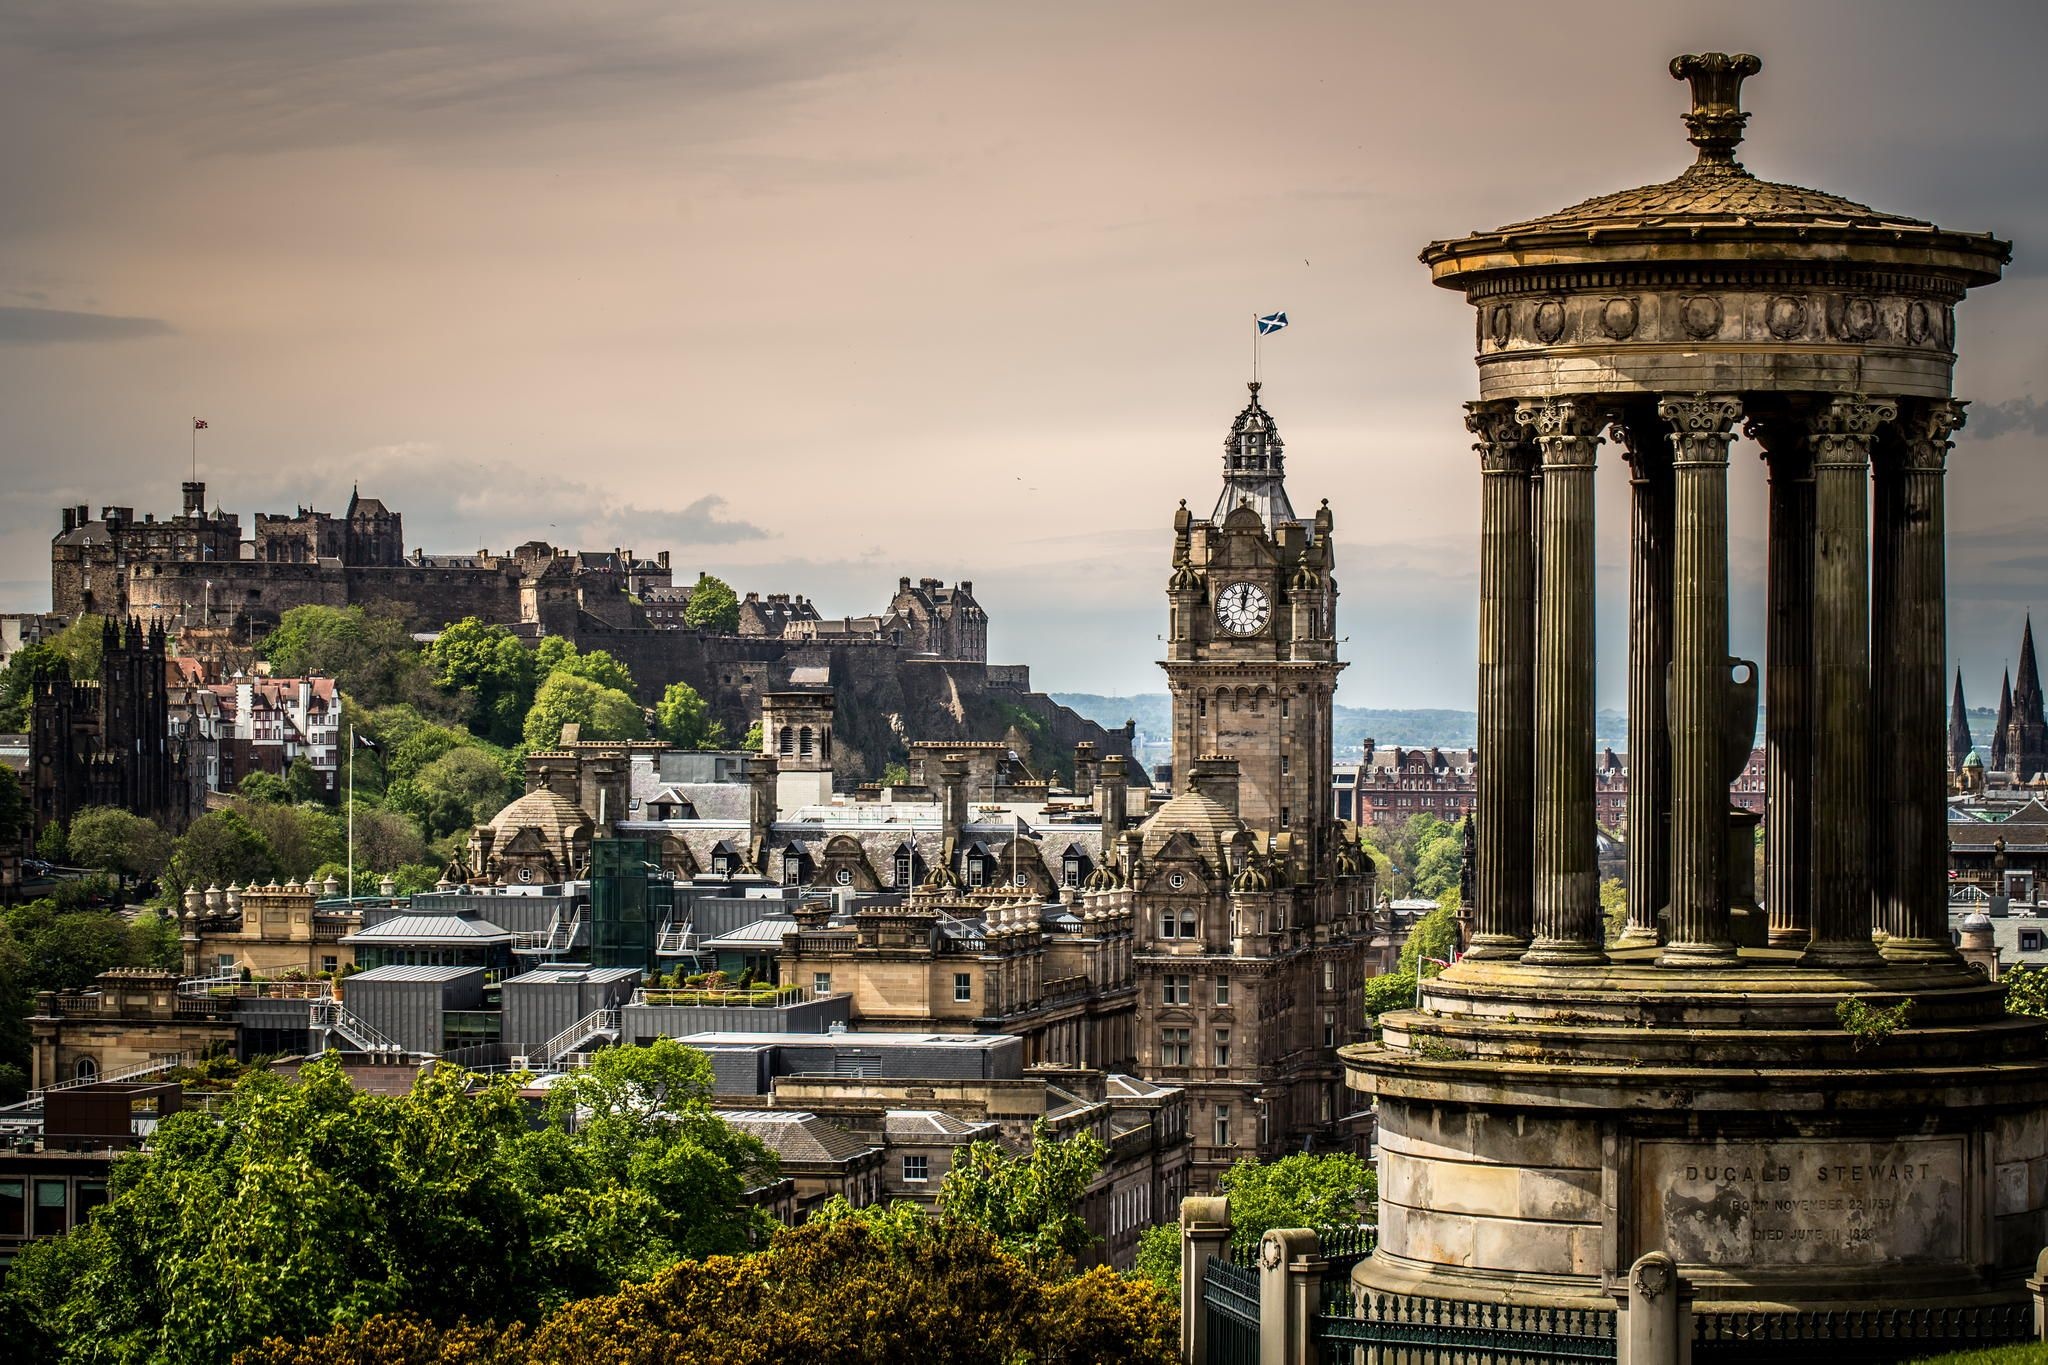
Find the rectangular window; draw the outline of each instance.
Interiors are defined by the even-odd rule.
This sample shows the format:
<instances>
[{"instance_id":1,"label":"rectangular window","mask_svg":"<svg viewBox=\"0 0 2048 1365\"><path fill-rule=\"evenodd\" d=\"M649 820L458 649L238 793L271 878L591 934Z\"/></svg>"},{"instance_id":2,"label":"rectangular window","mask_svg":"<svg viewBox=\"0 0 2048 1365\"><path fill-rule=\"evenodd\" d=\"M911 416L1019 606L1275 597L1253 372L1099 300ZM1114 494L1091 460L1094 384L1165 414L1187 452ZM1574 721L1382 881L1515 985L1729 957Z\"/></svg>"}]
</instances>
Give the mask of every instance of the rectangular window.
<instances>
[{"instance_id":1,"label":"rectangular window","mask_svg":"<svg viewBox=\"0 0 2048 1365\"><path fill-rule=\"evenodd\" d=\"M1214 1125L1214 1145L1227 1148L1231 1142L1230 1119L1230 1106L1220 1103L1215 1106Z\"/></svg>"},{"instance_id":2,"label":"rectangular window","mask_svg":"<svg viewBox=\"0 0 2048 1365\"><path fill-rule=\"evenodd\" d=\"M1196 913L1191 909L1183 909L1180 914L1181 925L1180 934L1181 938L1191 940L1197 938Z\"/></svg>"},{"instance_id":3,"label":"rectangular window","mask_svg":"<svg viewBox=\"0 0 2048 1365\"><path fill-rule=\"evenodd\" d=\"M1190 994L1191 978L1186 975L1167 974L1162 979L1162 1003L1168 1005L1184 1005L1190 1003Z\"/></svg>"},{"instance_id":4,"label":"rectangular window","mask_svg":"<svg viewBox=\"0 0 2048 1365\"><path fill-rule=\"evenodd\" d=\"M233 969L235 962L233 953L216 954L216 967L223 970Z\"/></svg>"},{"instance_id":5,"label":"rectangular window","mask_svg":"<svg viewBox=\"0 0 2048 1365\"><path fill-rule=\"evenodd\" d=\"M928 1179L928 1157L923 1155L905 1155L902 1159L902 1178L905 1183L926 1183Z\"/></svg>"},{"instance_id":6,"label":"rectangular window","mask_svg":"<svg viewBox=\"0 0 2048 1365\"><path fill-rule=\"evenodd\" d=\"M832 991L832 974L825 972L814 973L813 984L813 994L820 996L829 996Z\"/></svg>"},{"instance_id":7,"label":"rectangular window","mask_svg":"<svg viewBox=\"0 0 2048 1365\"><path fill-rule=\"evenodd\" d=\"M1283 805L1281 809L1279 824L1284 828L1288 827L1291 822L1290 807Z\"/></svg>"},{"instance_id":8,"label":"rectangular window","mask_svg":"<svg viewBox=\"0 0 2048 1365\"><path fill-rule=\"evenodd\" d=\"M1230 978L1226 976L1218 976L1215 981L1214 1003L1218 1006L1228 1006L1231 1002L1231 992L1232 984Z\"/></svg>"},{"instance_id":9,"label":"rectangular window","mask_svg":"<svg viewBox=\"0 0 2048 1365\"><path fill-rule=\"evenodd\" d=\"M971 1002L973 998L972 983L971 975L967 973L954 973L954 1001L959 1002Z\"/></svg>"},{"instance_id":10,"label":"rectangular window","mask_svg":"<svg viewBox=\"0 0 2048 1365\"><path fill-rule=\"evenodd\" d=\"M1336 1044L1335 1012L1326 1010L1323 1014L1323 1047L1332 1049Z\"/></svg>"},{"instance_id":11,"label":"rectangular window","mask_svg":"<svg viewBox=\"0 0 2048 1365\"><path fill-rule=\"evenodd\" d=\"M1284 753L1281 757L1281 774L1284 776L1289 775L1291 770L1290 757Z\"/></svg>"},{"instance_id":12,"label":"rectangular window","mask_svg":"<svg viewBox=\"0 0 2048 1365\"><path fill-rule=\"evenodd\" d=\"M1191 1030L1186 1028L1164 1028L1161 1033L1161 1066L1183 1067L1189 1065Z\"/></svg>"},{"instance_id":13,"label":"rectangular window","mask_svg":"<svg viewBox=\"0 0 2048 1365\"><path fill-rule=\"evenodd\" d=\"M34 1182L34 1202L32 1236L39 1237L57 1236L65 1232L68 1201L66 1183L61 1180L38 1180Z\"/></svg>"},{"instance_id":14,"label":"rectangular window","mask_svg":"<svg viewBox=\"0 0 2048 1365\"><path fill-rule=\"evenodd\" d=\"M339 970L338 955L322 955L320 960L322 972L331 974Z\"/></svg>"},{"instance_id":15,"label":"rectangular window","mask_svg":"<svg viewBox=\"0 0 2048 1365\"><path fill-rule=\"evenodd\" d=\"M1217 1068L1221 1069L1230 1067L1230 1033L1226 1030L1219 1030L1215 1032L1213 1048L1213 1065Z\"/></svg>"},{"instance_id":16,"label":"rectangular window","mask_svg":"<svg viewBox=\"0 0 2048 1365\"><path fill-rule=\"evenodd\" d=\"M107 1197L107 1181L81 1179L75 1183L74 1190L73 1217L74 1225L83 1225L93 1210L105 1204Z\"/></svg>"},{"instance_id":17,"label":"rectangular window","mask_svg":"<svg viewBox=\"0 0 2048 1365\"><path fill-rule=\"evenodd\" d=\"M1162 911L1160 921L1160 938L1165 939L1178 938L1178 918L1175 912L1169 909Z\"/></svg>"},{"instance_id":18,"label":"rectangular window","mask_svg":"<svg viewBox=\"0 0 2048 1365\"><path fill-rule=\"evenodd\" d=\"M1328 991L1334 991L1337 987L1337 964L1333 961L1326 961L1323 965L1323 990Z\"/></svg>"},{"instance_id":19,"label":"rectangular window","mask_svg":"<svg viewBox=\"0 0 2048 1365\"><path fill-rule=\"evenodd\" d=\"M25 1183L20 1179L0 1180L0 1236L20 1236L24 1230L26 1213L25 1204L26 1200Z\"/></svg>"}]
</instances>

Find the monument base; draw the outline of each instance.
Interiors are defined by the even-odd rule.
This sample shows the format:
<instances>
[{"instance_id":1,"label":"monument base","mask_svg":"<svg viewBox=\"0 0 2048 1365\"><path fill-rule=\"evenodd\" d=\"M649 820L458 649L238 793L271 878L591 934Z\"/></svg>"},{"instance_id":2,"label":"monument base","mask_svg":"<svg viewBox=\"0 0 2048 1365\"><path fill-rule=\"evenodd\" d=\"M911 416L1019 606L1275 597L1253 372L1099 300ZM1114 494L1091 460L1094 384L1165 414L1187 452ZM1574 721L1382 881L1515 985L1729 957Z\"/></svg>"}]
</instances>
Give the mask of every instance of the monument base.
<instances>
[{"instance_id":1,"label":"monument base","mask_svg":"<svg viewBox=\"0 0 2048 1365\"><path fill-rule=\"evenodd\" d=\"M1698 1306L1821 1309L1927 1306L2010 1300L2048 1241L2048 1021L2004 1014L2002 989L1957 962L1832 971L1798 966L1794 952L1748 948L1727 968L1658 969L1647 948L1618 950L1605 967L1544 968L1503 961L1461 962L1424 986L1422 1008L1382 1016L1380 1041L1343 1049L1349 1084L1377 1099L1381 1212L1379 1251L1354 1271L1358 1289L1565 1306L1612 1306L1609 1289L1644 1252L1669 1251L1695 1286ZM1836 1012L1850 998L1879 1011L1911 1000L1903 1025L1880 1016L1851 1033Z\"/></svg>"}]
</instances>

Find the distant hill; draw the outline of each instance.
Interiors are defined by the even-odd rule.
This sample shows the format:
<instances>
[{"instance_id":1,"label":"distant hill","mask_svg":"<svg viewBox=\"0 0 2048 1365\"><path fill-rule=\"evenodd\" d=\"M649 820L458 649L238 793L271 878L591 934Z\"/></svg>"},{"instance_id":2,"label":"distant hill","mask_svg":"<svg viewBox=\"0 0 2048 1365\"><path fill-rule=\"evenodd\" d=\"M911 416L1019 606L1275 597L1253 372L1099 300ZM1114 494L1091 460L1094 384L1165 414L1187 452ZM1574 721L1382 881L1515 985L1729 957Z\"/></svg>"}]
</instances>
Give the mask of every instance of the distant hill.
<instances>
[{"instance_id":1,"label":"distant hill","mask_svg":"<svg viewBox=\"0 0 2048 1365\"><path fill-rule=\"evenodd\" d=\"M1368 737L1385 746L1464 748L1476 745L1476 712L1450 709L1389 709L1336 706L1333 738L1339 761L1357 757ZM1111 697L1097 694L1055 693L1052 699L1107 728L1117 728L1127 720L1135 720L1146 751L1170 748L1171 720L1169 695L1160 692ZM1597 717L1598 743L1622 750L1626 745L1626 717L1619 711L1601 711Z\"/></svg>"}]
</instances>

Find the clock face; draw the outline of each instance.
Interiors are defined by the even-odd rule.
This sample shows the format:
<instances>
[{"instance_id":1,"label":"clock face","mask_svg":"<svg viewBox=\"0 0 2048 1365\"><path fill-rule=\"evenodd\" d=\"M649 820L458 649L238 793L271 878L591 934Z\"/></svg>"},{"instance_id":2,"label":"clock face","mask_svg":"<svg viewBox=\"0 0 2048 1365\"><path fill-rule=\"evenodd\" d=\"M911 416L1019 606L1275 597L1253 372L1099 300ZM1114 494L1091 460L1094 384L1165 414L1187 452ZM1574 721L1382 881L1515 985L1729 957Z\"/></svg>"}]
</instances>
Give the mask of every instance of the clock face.
<instances>
[{"instance_id":1,"label":"clock face","mask_svg":"<svg viewBox=\"0 0 2048 1365\"><path fill-rule=\"evenodd\" d=\"M1270 617L1270 605L1266 594L1258 585L1240 580L1225 587L1216 599L1216 618L1226 631L1240 635L1249 635L1263 628Z\"/></svg>"}]
</instances>

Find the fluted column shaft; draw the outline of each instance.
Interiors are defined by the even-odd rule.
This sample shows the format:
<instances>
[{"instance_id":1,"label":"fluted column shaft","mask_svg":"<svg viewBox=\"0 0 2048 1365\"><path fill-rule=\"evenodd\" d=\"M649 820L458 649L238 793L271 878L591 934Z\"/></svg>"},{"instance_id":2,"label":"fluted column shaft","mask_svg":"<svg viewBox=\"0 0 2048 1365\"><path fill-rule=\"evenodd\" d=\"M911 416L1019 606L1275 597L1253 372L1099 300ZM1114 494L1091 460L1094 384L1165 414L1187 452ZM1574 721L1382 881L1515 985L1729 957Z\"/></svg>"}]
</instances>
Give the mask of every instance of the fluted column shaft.
<instances>
[{"instance_id":1,"label":"fluted column shaft","mask_svg":"<svg viewBox=\"0 0 2048 1365\"><path fill-rule=\"evenodd\" d=\"M1880 962L1871 938L1871 750L1874 737L1870 688L1868 482L1871 449L1878 427L1897 416L1897 404L1858 396L1834 398L1816 418L1812 444L1814 477L1813 736L1811 816L1811 940L1801 961L1820 966L1857 967Z\"/></svg>"},{"instance_id":2,"label":"fluted column shaft","mask_svg":"<svg viewBox=\"0 0 2048 1365\"><path fill-rule=\"evenodd\" d=\"M1669 808L1670 778L1666 680L1671 656L1671 637L1673 488L1669 446L1647 418L1639 423L1617 422L1616 431L1626 442L1631 470L1631 525L1628 687L1628 787L1625 830L1627 923L1622 939L1623 944L1649 945L1659 941L1659 915L1669 896L1666 816Z\"/></svg>"},{"instance_id":3,"label":"fluted column shaft","mask_svg":"<svg viewBox=\"0 0 2048 1365\"><path fill-rule=\"evenodd\" d=\"M1813 584L1813 484L1807 433L1803 423L1753 420L1748 432L1765 446L1768 467L1767 670L1765 679L1766 775L1766 900L1771 947L1803 948L1810 939L1811 759L1811 687Z\"/></svg>"},{"instance_id":4,"label":"fluted column shaft","mask_svg":"<svg viewBox=\"0 0 2048 1365\"><path fill-rule=\"evenodd\" d=\"M1523 403L1516 416L1533 430L1541 452L1540 547L1537 618L1536 682L1534 941L1522 960L1542 966L1604 963L1602 923L1598 901L1594 787L1595 729L1594 658L1594 475L1600 418L1590 399L1564 397Z\"/></svg>"},{"instance_id":5,"label":"fluted column shaft","mask_svg":"<svg viewBox=\"0 0 2048 1365\"><path fill-rule=\"evenodd\" d=\"M1728 826L1726 727L1729 695L1727 492L1728 447L1743 406L1733 395L1668 396L1658 404L1658 415L1671 425L1674 476L1673 639L1669 694L1671 749L1671 924L1660 966L1725 964L1736 958L1722 876Z\"/></svg>"},{"instance_id":6,"label":"fluted column shaft","mask_svg":"<svg viewBox=\"0 0 2048 1365\"><path fill-rule=\"evenodd\" d=\"M1475 838L1476 871L1469 957L1516 958L1528 947L1532 934L1533 768L1535 566L1531 482L1535 455L1511 404L1469 404L1467 425L1477 437L1483 473L1478 705L1479 763Z\"/></svg>"},{"instance_id":7,"label":"fluted column shaft","mask_svg":"<svg viewBox=\"0 0 2048 1365\"><path fill-rule=\"evenodd\" d=\"M1873 626L1878 723L1880 876L1879 923L1889 935L1883 956L1894 961L1947 961L1956 958L1947 924L1947 767L1943 689L1946 651L1944 470L1951 435L1963 422L1962 404L1951 401L1917 401L1904 404L1897 438L1880 446L1876 465L1878 562L1886 571L1874 577Z\"/></svg>"}]
</instances>

